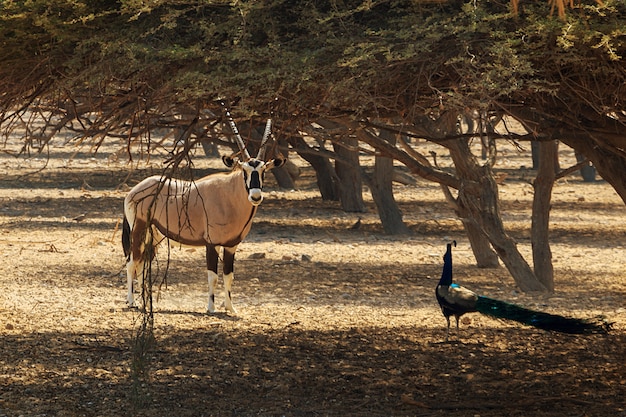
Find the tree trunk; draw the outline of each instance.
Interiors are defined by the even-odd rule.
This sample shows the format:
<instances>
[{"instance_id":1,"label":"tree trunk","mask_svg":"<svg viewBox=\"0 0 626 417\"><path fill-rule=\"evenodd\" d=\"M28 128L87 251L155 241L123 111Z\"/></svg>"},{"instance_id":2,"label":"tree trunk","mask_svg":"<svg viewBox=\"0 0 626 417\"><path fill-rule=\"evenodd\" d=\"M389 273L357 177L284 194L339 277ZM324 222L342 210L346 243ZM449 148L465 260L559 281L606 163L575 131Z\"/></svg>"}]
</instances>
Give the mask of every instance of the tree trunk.
<instances>
[{"instance_id":1,"label":"tree trunk","mask_svg":"<svg viewBox=\"0 0 626 417\"><path fill-rule=\"evenodd\" d=\"M441 187L447 200L461 221L469 240L471 248L479 268L494 268L499 266L498 257L497 253L493 250L487 238L480 228L477 222L472 219L469 211L464 209L457 198L454 198L450 190L447 186L440 184Z\"/></svg>"},{"instance_id":2,"label":"tree trunk","mask_svg":"<svg viewBox=\"0 0 626 417\"><path fill-rule=\"evenodd\" d=\"M608 114L599 115L593 110L582 113L590 116L587 123L591 129L585 129L585 124L578 128L574 128L564 123L560 125L558 121L553 119L549 121L545 120L545 113L538 114L531 106L521 106L508 109L516 118L531 126L544 135L558 139L586 157L591 161L602 178L612 185L624 203L626 203L626 159L624 151L624 144L626 140L626 128L622 122ZM547 128L552 124L556 125L556 128Z\"/></svg>"},{"instance_id":3,"label":"tree trunk","mask_svg":"<svg viewBox=\"0 0 626 417\"><path fill-rule=\"evenodd\" d=\"M291 136L289 141L298 154L312 166L316 174L317 184L323 201L339 201L339 180L331 163L327 157L321 155L312 148L308 146L302 137L298 136Z\"/></svg>"},{"instance_id":4,"label":"tree trunk","mask_svg":"<svg viewBox=\"0 0 626 417\"><path fill-rule=\"evenodd\" d=\"M581 177L582 177L584 182L595 182L596 178L596 170L593 164L587 160L585 164L580 170ZM580 153L576 151L575 154L577 162L580 163L586 160L585 156Z\"/></svg>"},{"instance_id":5,"label":"tree trunk","mask_svg":"<svg viewBox=\"0 0 626 417\"><path fill-rule=\"evenodd\" d=\"M362 195L362 181L360 167L358 145L358 140L354 137L348 135L343 138L342 143L333 142L333 146L338 158L335 162L335 170L339 179L340 199L343 210L347 212L365 212L366 210Z\"/></svg>"},{"instance_id":6,"label":"tree trunk","mask_svg":"<svg viewBox=\"0 0 626 417\"><path fill-rule=\"evenodd\" d=\"M535 277L550 291L554 291L554 277L552 261L552 255L549 242L549 222L551 198L551 194L556 175L555 158L558 149L556 141L540 142L539 147L540 157L537 176L533 184L534 190L532 213L531 238L534 268Z\"/></svg>"},{"instance_id":7,"label":"tree trunk","mask_svg":"<svg viewBox=\"0 0 626 417\"><path fill-rule=\"evenodd\" d=\"M524 292L537 291L546 291L546 287L539 281L517 248L515 241L505 232L499 211L498 189L489 164L479 165L470 151L467 140L448 141L446 145L450 150L457 172L463 183L459 191L458 203L461 210L468 215L468 221L473 222L476 229L482 231L514 279L519 288Z\"/></svg>"},{"instance_id":8,"label":"tree trunk","mask_svg":"<svg viewBox=\"0 0 626 417\"><path fill-rule=\"evenodd\" d=\"M215 158L219 157L219 153L218 148L216 144L207 140L201 140L201 145L206 156Z\"/></svg>"},{"instance_id":9,"label":"tree trunk","mask_svg":"<svg viewBox=\"0 0 626 417\"><path fill-rule=\"evenodd\" d=\"M376 205L381 223L385 232L389 234L407 234L411 232L402 220L402 213L397 204L394 197L392 188L394 172L393 159L376 155L375 160L374 172L372 176L364 176L370 188L373 199ZM384 130L379 133L379 137L395 146L396 138L394 134Z\"/></svg>"},{"instance_id":10,"label":"tree trunk","mask_svg":"<svg viewBox=\"0 0 626 417\"><path fill-rule=\"evenodd\" d=\"M533 141L531 143L532 165L532 169L536 170L539 169L540 163L542 156L542 152L543 150L541 146L541 142ZM558 141L556 142L557 152L551 153L553 158L554 158L553 167L556 173L560 170L560 162L558 156Z\"/></svg>"},{"instance_id":11,"label":"tree trunk","mask_svg":"<svg viewBox=\"0 0 626 417\"><path fill-rule=\"evenodd\" d=\"M623 147L615 146L615 147L604 144L594 143L591 139L584 137L580 137L584 133L579 133L578 137L574 133L566 139L562 139L562 141L588 158L592 162L596 169L598 174L612 186L618 194L624 203L626 203L626 175L623 174L626 170L626 156L623 151ZM626 135L619 139L626 143ZM565 137L565 133L562 133L563 137Z\"/></svg>"},{"instance_id":12,"label":"tree trunk","mask_svg":"<svg viewBox=\"0 0 626 417\"><path fill-rule=\"evenodd\" d=\"M293 190L296 188L295 184L286 167L282 165L281 167L273 168L271 171L273 175L276 180L279 187L284 190Z\"/></svg>"},{"instance_id":13,"label":"tree trunk","mask_svg":"<svg viewBox=\"0 0 626 417\"><path fill-rule=\"evenodd\" d=\"M532 169L536 171L539 167L540 155L540 142L536 142L535 141L531 142L531 149Z\"/></svg>"},{"instance_id":14,"label":"tree trunk","mask_svg":"<svg viewBox=\"0 0 626 417\"><path fill-rule=\"evenodd\" d=\"M473 253L479 268L495 268L499 266L498 256L491 246L489 240L476 223L468 218L466 212L461 218L465 230L468 236ZM491 120L486 113L479 113L478 124L478 130L472 128L468 122L468 133L476 132L480 136L481 142L481 159L485 160L485 163L492 167L495 161L497 152L494 139L490 139L488 135L484 135L484 133L490 134L494 132L494 126L496 121ZM456 214L461 212L460 208Z\"/></svg>"},{"instance_id":15,"label":"tree trunk","mask_svg":"<svg viewBox=\"0 0 626 417\"><path fill-rule=\"evenodd\" d=\"M278 185L281 189L290 190L294 190L296 187L294 179L290 174L286 164L277 168L273 168L271 171L276 180ZM282 146L283 148L287 148L287 144L282 139L276 146ZM266 155L266 158L270 156L271 155Z\"/></svg>"},{"instance_id":16,"label":"tree trunk","mask_svg":"<svg viewBox=\"0 0 626 417\"><path fill-rule=\"evenodd\" d=\"M465 230L468 236L473 253L477 263L477 268L495 268L499 266L498 256L497 255L492 248L488 240L476 224L476 223L465 218L461 219Z\"/></svg>"},{"instance_id":17,"label":"tree trunk","mask_svg":"<svg viewBox=\"0 0 626 417\"><path fill-rule=\"evenodd\" d=\"M479 268L494 268L499 266L498 257L492 248L487 238L478 225L471 217L471 213L460 205L458 199L453 196L450 190L447 186L440 184L446 199L457 215L462 222L470 243L470 245Z\"/></svg>"},{"instance_id":18,"label":"tree trunk","mask_svg":"<svg viewBox=\"0 0 626 417\"><path fill-rule=\"evenodd\" d=\"M499 266L498 255L492 248L489 240L472 217L471 213L460 204L458 198L454 198L448 186L440 183L441 188L446 199L450 204L462 223L470 243L476 264L480 268L495 268ZM488 132L493 130L492 124L483 118L479 119L478 128L472 114L466 114L465 119L467 126L467 133L477 133L480 135L484 131ZM496 151L494 142L485 142L484 138L481 138L481 158L485 159L489 158L489 163L495 159L495 153ZM458 126L454 118L447 117L442 120L442 127L446 134L457 131L462 134L462 127ZM466 157L473 158L471 153ZM468 168L465 168L465 172L468 172ZM479 164L475 161L477 168Z\"/></svg>"}]
</instances>

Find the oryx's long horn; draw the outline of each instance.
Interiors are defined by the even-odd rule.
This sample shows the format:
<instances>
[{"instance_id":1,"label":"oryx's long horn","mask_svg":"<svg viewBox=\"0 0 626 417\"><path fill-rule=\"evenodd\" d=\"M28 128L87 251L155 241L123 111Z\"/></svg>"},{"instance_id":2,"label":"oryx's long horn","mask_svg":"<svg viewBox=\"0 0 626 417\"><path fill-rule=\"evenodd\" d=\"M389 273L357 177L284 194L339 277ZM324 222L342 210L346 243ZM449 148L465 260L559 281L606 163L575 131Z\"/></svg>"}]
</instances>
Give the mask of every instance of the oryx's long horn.
<instances>
[{"instance_id":1,"label":"oryx's long horn","mask_svg":"<svg viewBox=\"0 0 626 417\"><path fill-rule=\"evenodd\" d=\"M271 118L267 120L265 130L262 139L260 147L258 152L257 159L262 160L265 158L265 151L267 144L267 142L271 134L272 123L272 119Z\"/></svg>"},{"instance_id":2,"label":"oryx's long horn","mask_svg":"<svg viewBox=\"0 0 626 417\"><path fill-rule=\"evenodd\" d=\"M240 134L233 118L229 110L224 101L220 101L225 110L226 115L232 131L235 136L236 141L244 159L247 160L251 159L251 157Z\"/></svg>"}]
</instances>

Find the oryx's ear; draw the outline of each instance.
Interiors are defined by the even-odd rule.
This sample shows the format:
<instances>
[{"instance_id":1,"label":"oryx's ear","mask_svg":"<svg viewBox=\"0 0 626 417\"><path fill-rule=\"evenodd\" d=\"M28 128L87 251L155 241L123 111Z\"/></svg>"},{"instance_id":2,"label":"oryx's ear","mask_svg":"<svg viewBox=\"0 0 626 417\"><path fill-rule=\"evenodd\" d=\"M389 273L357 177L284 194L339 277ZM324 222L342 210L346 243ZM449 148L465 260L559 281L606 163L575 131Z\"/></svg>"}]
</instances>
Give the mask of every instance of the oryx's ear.
<instances>
[{"instance_id":1,"label":"oryx's ear","mask_svg":"<svg viewBox=\"0 0 626 417\"><path fill-rule=\"evenodd\" d=\"M286 160L286 158L278 157L270 161L271 163L271 168L279 167L285 164Z\"/></svg>"},{"instance_id":2,"label":"oryx's ear","mask_svg":"<svg viewBox=\"0 0 626 417\"><path fill-rule=\"evenodd\" d=\"M222 155L222 161L226 167L231 168L235 165L235 159L229 156L224 155L223 157Z\"/></svg>"}]
</instances>

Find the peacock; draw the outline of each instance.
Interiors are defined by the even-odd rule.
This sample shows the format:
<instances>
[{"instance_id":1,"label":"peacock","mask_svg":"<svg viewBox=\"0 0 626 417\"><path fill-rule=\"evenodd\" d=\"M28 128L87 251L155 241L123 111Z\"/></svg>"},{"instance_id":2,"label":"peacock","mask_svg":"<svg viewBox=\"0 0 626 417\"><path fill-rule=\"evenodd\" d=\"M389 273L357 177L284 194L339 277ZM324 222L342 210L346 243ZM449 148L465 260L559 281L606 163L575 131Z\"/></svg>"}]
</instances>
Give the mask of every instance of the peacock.
<instances>
[{"instance_id":1,"label":"peacock","mask_svg":"<svg viewBox=\"0 0 626 417\"><path fill-rule=\"evenodd\" d=\"M495 318L511 320L545 330L574 334L607 333L612 325L600 318L591 320L573 318L531 310L517 305L479 295L468 289L460 286L453 282L452 251L452 244L456 245L456 241L447 244L447 249L443 258L444 264L441 278L436 288L436 297L447 323L446 341L448 341L450 328L450 316L454 316L456 320L457 336L459 327L459 318L463 315L470 312L479 312Z\"/></svg>"}]
</instances>

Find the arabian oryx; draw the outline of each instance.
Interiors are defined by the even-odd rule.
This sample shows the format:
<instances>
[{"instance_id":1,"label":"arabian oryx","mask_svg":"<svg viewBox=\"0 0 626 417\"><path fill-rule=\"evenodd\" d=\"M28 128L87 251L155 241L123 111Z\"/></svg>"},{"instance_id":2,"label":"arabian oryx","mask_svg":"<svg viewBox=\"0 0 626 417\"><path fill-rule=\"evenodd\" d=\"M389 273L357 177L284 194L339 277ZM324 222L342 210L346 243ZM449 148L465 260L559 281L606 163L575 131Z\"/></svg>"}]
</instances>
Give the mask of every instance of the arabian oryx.
<instances>
[{"instance_id":1,"label":"arabian oryx","mask_svg":"<svg viewBox=\"0 0 626 417\"><path fill-rule=\"evenodd\" d=\"M129 306L134 307L133 282L137 279L141 290L147 264L152 261L153 249L165 238L190 246L205 246L209 287L208 312L215 312L215 289L218 278L217 268L220 248L223 248L223 274L225 297L224 306L227 311L235 313L231 297L231 287L234 277L234 258L237 247L250 231L252 220L261 201L264 175L266 171L284 164L284 158L275 158L264 162L266 142L270 135L271 119L267 123L260 149L256 158L251 158L229 112L226 112L242 155L241 162L226 156L222 158L226 166L233 168L230 172L213 174L192 182L155 176L144 179L130 191L124 202L123 244L127 262L127 280L128 290L127 299Z\"/></svg>"}]
</instances>

